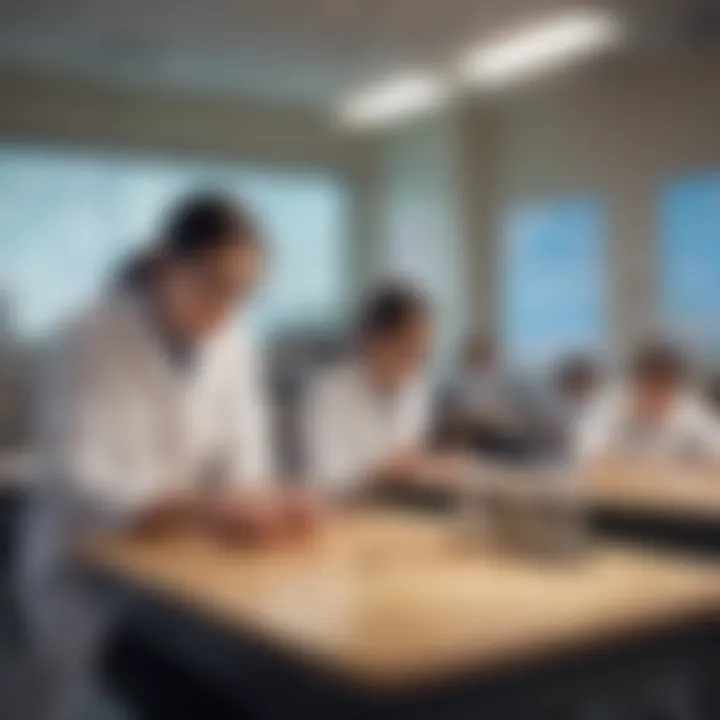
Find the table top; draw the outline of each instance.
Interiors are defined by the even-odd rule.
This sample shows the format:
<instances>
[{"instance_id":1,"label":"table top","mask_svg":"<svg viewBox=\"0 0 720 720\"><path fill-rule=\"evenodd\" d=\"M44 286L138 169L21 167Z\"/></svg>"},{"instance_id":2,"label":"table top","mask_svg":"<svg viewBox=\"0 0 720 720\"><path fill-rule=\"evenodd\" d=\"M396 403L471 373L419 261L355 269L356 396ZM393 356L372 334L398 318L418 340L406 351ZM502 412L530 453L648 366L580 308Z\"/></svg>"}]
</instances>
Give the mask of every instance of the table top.
<instances>
[{"instance_id":1,"label":"table top","mask_svg":"<svg viewBox=\"0 0 720 720\"><path fill-rule=\"evenodd\" d=\"M189 533L152 541L111 538L96 541L86 560L94 569L133 586L150 590L231 630L261 637L278 650L337 673L363 686L394 689L469 672L487 672L579 651L637 635L650 634L720 613L720 564L605 545L593 546L583 558L569 563L544 564L501 554L488 548L463 546L453 522L394 514L363 514L335 518L318 538L284 547L253 549L221 545L212 539Z\"/></svg>"}]
</instances>

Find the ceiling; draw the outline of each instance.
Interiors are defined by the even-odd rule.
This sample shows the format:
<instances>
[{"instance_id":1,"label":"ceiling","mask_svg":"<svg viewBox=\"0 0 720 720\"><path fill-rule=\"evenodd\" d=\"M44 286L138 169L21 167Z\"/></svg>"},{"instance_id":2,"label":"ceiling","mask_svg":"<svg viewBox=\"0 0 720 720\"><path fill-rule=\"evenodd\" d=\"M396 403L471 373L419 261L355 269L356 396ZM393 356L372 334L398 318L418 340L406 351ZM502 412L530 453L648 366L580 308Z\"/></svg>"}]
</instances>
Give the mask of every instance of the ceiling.
<instances>
[{"instance_id":1,"label":"ceiling","mask_svg":"<svg viewBox=\"0 0 720 720\"><path fill-rule=\"evenodd\" d=\"M567 0L0 0L0 64L141 86L214 92L273 102L326 106L354 89L394 71L445 63L457 55L458 50L503 30L582 2ZM675 27L680 8L701 4L708 7L709 0L607 0L649 28Z\"/></svg>"}]
</instances>

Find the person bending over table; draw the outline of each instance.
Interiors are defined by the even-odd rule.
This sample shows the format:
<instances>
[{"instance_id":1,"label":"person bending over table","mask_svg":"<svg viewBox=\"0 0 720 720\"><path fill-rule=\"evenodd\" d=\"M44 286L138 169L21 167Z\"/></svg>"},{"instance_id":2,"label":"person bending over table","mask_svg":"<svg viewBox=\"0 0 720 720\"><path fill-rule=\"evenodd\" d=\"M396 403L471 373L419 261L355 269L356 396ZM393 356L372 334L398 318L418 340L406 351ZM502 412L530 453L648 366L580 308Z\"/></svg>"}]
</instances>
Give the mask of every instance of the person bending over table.
<instances>
[{"instance_id":1,"label":"person bending over table","mask_svg":"<svg viewBox=\"0 0 720 720\"><path fill-rule=\"evenodd\" d=\"M257 232L246 212L220 196L196 196L185 201L171 214L154 247L133 262L93 305L63 329L51 350L39 391L36 442L38 473L30 505L19 565L19 595L29 634L28 660L24 685L31 700L44 696L48 706L35 712L20 710L20 717L84 718L87 710L89 676L100 646L117 619L118 608L93 594L77 575L72 561L75 546L94 533L118 530L152 534L193 522L222 531L224 537L264 539L302 514L302 504L270 489L272 474L264 397L258 365L250 341L235 320L235 310L250 295L265 258Z\"/></svg>"},{"instance_id":2,"label":"person bending over table","mask_svg":"<svg viewBox=\"0 0 720 720\"><path fill-rule=\"evenodd\" d=\"M332 494L353 496L359 491L425 481L441 481L458 472L461 462L456 456L433 454L429 447L429 436L432 424L432 394L428 371L435 331L433 312L426 298L410 286L395 284L381 288L367 300L358 323L354 356L348 361L321 374L310 387L307 397L303 432L307 475Z\"/></svg>"},{"instance_id":3,"label":"person bending over table","mask_svg":"<svg viewBox=\"0 0 720 720\"><path fill-rule=\"evenodd\" d=\"M614 386L601 393L579 425L575 446L577 456L582 460L622 461L640 464L663 464L720 465L720 424L695 388L690 370L682 353L671 343L656 341L642 346L631 360L624 378Z\"/></svg>"}]
</instances>

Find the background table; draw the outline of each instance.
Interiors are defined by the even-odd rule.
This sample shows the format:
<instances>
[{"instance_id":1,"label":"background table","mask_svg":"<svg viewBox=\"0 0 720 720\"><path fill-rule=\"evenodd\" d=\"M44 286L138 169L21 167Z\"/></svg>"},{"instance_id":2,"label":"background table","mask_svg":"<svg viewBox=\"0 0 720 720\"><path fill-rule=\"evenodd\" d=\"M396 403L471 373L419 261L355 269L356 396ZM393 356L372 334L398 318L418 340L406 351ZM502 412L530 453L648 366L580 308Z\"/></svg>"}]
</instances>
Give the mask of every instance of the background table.
<instances>
[{"instance_id":1,"label":"background table","mask_svg":"<svg viewBox=\"0 0 720 720\"><path fill-rule=\"evenodd\" d=\"M694 551L715 554L720 554L720 473L696 472L665 468L636 468L616 466L612 468L603 468L589 474L588 479L589 505L595 525L603 534L647 540L665 546L683 547Z\"/></svg>"}]
</instances>

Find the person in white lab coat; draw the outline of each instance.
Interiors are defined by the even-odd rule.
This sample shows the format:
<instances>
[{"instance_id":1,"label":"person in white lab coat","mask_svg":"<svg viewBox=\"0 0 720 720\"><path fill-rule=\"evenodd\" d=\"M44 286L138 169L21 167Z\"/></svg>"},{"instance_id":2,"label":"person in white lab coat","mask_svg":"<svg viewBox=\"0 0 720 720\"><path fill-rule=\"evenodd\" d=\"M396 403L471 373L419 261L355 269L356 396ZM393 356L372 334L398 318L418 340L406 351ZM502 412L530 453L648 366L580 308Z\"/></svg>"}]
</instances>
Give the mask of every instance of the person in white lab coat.
<instances>
[{"instance_id":1,"label":"person in white lab coat","mask_svg":"<svg viewBox=\"0 0 720 720\"><path fill-rule=\"evenodd\" d=\"M46 694L51 717L78 720L86 693L89 670L117 609L93 597L74 571L71 548L92 532L120 528L150 533L176 523L204 519L223 528L262 532L276 513L277 504L261 488L272 474L265 403L251 342L234 318L236 308L253 289L264 258L255 230L246 212L219 196L195 196L172 212L157 244L94 304L62 330L52 347L38 396L36 446L38 468L20 560L19 589L29 633L29 649L36 675L28 683L35 696ZM34 716L24 709L23 720Z\"/></svg>"},{"instance_id":2,"label":"person in white lab coat","mask_svg":"<svg viewBox=\"0 0 720 720\"><path fill-rule=\"evenodd\" d=\"M632 361L625 380L601 393L579 425L576 441L576 453L581 460L619 460L643 463L696 464L720 464L720 424L694 388L689 371L682 355L673 345L663 342L652 342L641 348Z\"/></svg>"},{"instance_id":3,"label":"person in white lab coat","mask_svg":"<svg viewBox=\"0 0 720 720\"><path fill-rule=\"evenodd\" d=\"M411 479L421 471L428 460L427 441L431 423L431 389L426 370L433 344L433 315L427 300L415 290L403 285L390 285L379 290L370 298L361 312L354 355L349 361L325 371L315 381L308 392L303 429L307 475L331 492L351 495L362 488Z\"/></svg>"},{"instance_id":4,"label":"person in white lab coat","mask_svg":"<svg viewBox=\"0 0 720 720\"><path fill-rule=\"evenodd\" d=\"M547 410L544 416L547 424L546 429L553 445L564 451L572 451L572 444L579 425L584 419L596 398L602 384L602 377L599 365L589 356L577 355L566 359L560 363L554 375Z\"/></svg>"}]
</instances>

